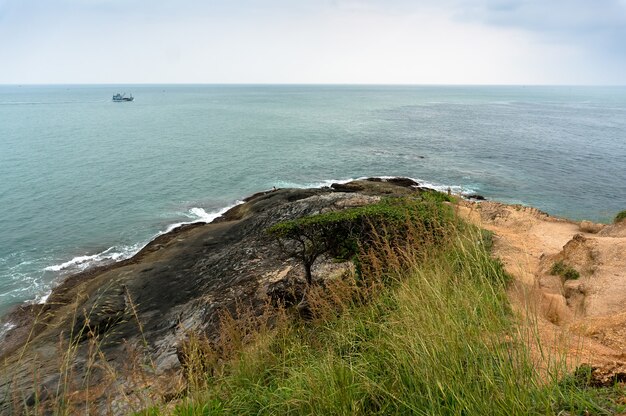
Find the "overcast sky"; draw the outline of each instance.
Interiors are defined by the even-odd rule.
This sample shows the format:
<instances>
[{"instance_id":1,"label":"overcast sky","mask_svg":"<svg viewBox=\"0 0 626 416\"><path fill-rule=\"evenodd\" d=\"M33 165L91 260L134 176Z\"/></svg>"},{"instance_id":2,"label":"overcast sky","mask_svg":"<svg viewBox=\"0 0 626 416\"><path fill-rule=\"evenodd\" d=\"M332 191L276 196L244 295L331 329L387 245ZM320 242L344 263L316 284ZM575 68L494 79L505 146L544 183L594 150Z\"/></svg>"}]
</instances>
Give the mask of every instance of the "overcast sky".
<instances>
[{"instance_id":1,"label":"overcast sky","mask_svg":"<svg viewBox=\"0 0 626 416\"><path fill-rule=\"evenodd\" d=\"M27 83L349 83L418 84L626 84L626 0L233 0L0 0L0 83L18 84Z\"/></svg>"}]
</instances>

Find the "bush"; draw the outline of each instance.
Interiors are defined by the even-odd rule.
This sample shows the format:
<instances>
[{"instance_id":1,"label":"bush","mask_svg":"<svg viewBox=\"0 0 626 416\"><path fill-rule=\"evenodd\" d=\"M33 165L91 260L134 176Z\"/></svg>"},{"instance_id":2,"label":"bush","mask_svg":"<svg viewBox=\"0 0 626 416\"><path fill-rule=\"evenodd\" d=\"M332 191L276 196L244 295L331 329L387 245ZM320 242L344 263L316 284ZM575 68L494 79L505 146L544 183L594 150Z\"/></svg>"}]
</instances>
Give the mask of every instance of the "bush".
<instances>
[{"instance_id":1,"label":"bush","mask_svg":"<svg viewBox=\"0 0 626 416\"><path fill-rule=\"evenodd\" d=\"M564 261L558 261L553 264L550 270L550 274L553 275L561 275L564 271L566 266L565 265L563 262Z\"/></svg>"},{"instance_id":2,"label":"bush","mask_svg":"<svg viewBox=\"0 0 626 416\"><path fill-rule=\"evenodd\" d=\"M574 269L571 267L567 267L562 276L567 280L571 280L578 279L580 276L579 272Z\"/></svg>"},{"instance_id":3,"label":"bush","mask_svg":"<svg viewBox=\"0 0 626 416\"><path fill-rule=\"evenodd\" d=\"M578 279L580 276L579 272L574 269L574 268L570 266L565 264L562 260L555 262L552 266L550 270L550 275L558 275L562 277L566 280L571 280Z\"/></svg>"},{"instance_id":4,"label":"bush","mask_svg":"<svg viewBox=\"0 0 626 416\"><path fill-rule=\"evenodd\" d=\"M615 216L614 221L614 223L617 223L622 221L626 219L626 210L620 212Z\"/></svg>"}]
</instances>

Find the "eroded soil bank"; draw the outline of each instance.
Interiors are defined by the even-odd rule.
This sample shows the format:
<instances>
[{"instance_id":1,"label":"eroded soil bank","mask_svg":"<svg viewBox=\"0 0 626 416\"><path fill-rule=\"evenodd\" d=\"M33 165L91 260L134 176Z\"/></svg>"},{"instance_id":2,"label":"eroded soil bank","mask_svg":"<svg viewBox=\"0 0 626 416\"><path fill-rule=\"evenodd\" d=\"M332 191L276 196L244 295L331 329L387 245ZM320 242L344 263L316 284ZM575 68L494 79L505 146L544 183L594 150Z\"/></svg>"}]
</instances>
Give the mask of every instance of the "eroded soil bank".
<instances>
[{"instance_id":1,"label":"eroded soil bank","mask_svg":"<svg viewBox=\"0 0 626 416\"><path fill-rule=\"evenodd\" d=\"M506 270L516 279L510 289L510 299L518 311L537 323L539 339L544 350L564 355L572 367L585 363L591 365L599 382L610 383L615 380L624 380L626 374L626 221L611 225L595 224L585 221L579 223L552 217L533 208L487 201L480 203L462 201L457 208L460 215L495 234L494 254L504 262ZM570 274L563 273L564 269L575 270Z\"/></svg>"}]
</instances>

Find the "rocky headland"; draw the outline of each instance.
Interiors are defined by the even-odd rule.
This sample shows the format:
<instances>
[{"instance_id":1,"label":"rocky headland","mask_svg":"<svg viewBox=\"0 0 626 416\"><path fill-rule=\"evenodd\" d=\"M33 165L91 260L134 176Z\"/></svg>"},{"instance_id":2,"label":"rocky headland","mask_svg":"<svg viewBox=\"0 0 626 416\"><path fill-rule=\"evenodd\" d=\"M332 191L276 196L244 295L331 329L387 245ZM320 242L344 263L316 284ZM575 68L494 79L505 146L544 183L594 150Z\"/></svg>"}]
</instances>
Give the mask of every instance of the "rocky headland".
<instances>
[{"instance_id":1,"label":"rocky headland","mask_svg":"<svg viewBox=\"0 0 626 416\"><path fill-rule=\"evenodd\" d=\"M375 178L319 189L278 189L253 195L209 224L200 223L185 225L155 239L131 259L80 273L67 278L51 293L45 304L21 306L4 317L2 322L11 322L14 326L0 342L0 358L4 363L0 379L0 414L10 414L23 403L29 406L52 398L58 390L60 379L68 380L61 368L71 368L71 381L79 390L89 389L95 403L109 399L112 392L121 396L139 394L136 382L122 378L110 380L104 368L89 366L94 352L90 340L98 339L98 352L112 368L122 374L131 354L141 349L142 359L151 362L150 380L142 380L140 389L148 389L161 378L167 379L181 370L181 344L190 333L203 333L210 339L217 336L220 317L225 311L233 312L239 308L261 312L267 301L273 299L287 302L302 288L303 268L296 260L286 257L266 232L267 228L281 221L319 213L370 204L385 196L397 196L430 191L409 179L380 179ZM349 265L321 259L314 264L315 276L326 276L343 272ZM61 362L67 355L71 349L71 362Z\"/></svg>"},{"instance_id":2,"label":"rocky headland","mask_svg":"<svg viewBox=\"0 0 626 416\"><path fill-rule=\"evenodd\" d=\"M15 325L0 342L0 357L3 366L0 375L0 414L13 414L18 407L53 399L61 382L76 385L76 394L88 394L96 410L121 411L129 400L141 401L159 387L160 394L176 397L178 393L174 387L163 387L180 374L185 360L180 348L192 332L204 334L209 340L218 336L221 315L243 309L261 314L267 302L295 303L304 285L304 270L299 262L285 255L265 231L276 223L309 215L371 204L386 196L400 196L432 191L407 178L383 179L371 178L319 189L280 189L255 194L211 223L185 225L157 238L131 259L71 276L55 288L45 304L21 306L2 319ZM454 206L459 216L494 233L494 255L500 257L514 280L509 291L510 300L517 311L537 318L541 342L571 356L573 365L584 362L592 365L599 380L609 382L626 377L624 342L626 331L626 222L610 225L579 223L552 217L533 208L501 204L476 196L470 200L461 200ZM342 274L352 265L321 257L314 265L314 276L319 279ZM140 380L126 377L111 377L111 371L121 374L133 374L127 368L137 355L150 364ZM106 366L93 365L94 345L98 356L106 361ZM575 269L577 276L560 273L567 267Z\"/></svg>"}]
</instances>

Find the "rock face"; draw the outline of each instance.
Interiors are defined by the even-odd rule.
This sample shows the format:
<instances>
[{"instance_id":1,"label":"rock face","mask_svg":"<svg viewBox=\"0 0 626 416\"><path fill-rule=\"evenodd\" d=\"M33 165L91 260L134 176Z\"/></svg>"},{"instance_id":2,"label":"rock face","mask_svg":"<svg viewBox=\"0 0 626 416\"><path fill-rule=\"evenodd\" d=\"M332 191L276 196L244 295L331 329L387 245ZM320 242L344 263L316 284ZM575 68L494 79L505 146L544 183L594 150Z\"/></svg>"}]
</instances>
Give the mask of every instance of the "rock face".
<instances>
[{"instance_id":1,"label":"rock face","mask_svg":"<svg viewBox=\"0 0 626 416\"><path fill-rule=\"evenodd\" d=\"M110 266L92 270L70 277L54 290L45 305L24 306L5 317L16 325L0 342L0 357L4 363L0 373L0 414L13 414L22 406L32 406L42 401L53 400L60 382L76 387L77 391L90 387L90 406L95 406L99 413L120 413L122 408L102 408L107 398L134 394L142 389L146 390L162 376L178 372L181 367L178 346L192 330L210 337L216 337L221 311L231 311L242 305L259 311L268 299L295 304L302 285L303 271L300 264L284 256L277 246L265 233L266 228L280 221L337 209L368 204L379 200L380 196L401 195L420 192L413 181L403 180L374 182L364 180L325 189L283 189L256 194L211 223L186 225L156 239L133 258ZM139 385L126 379L106 376L113 371L121 372L131 361L132 352L139 350L150 364L152 380ZM94 350L107 360L108 369L90 365ZM313 273L331 264L328 260L315 265Z\"/></svg>"}]
</instances>

